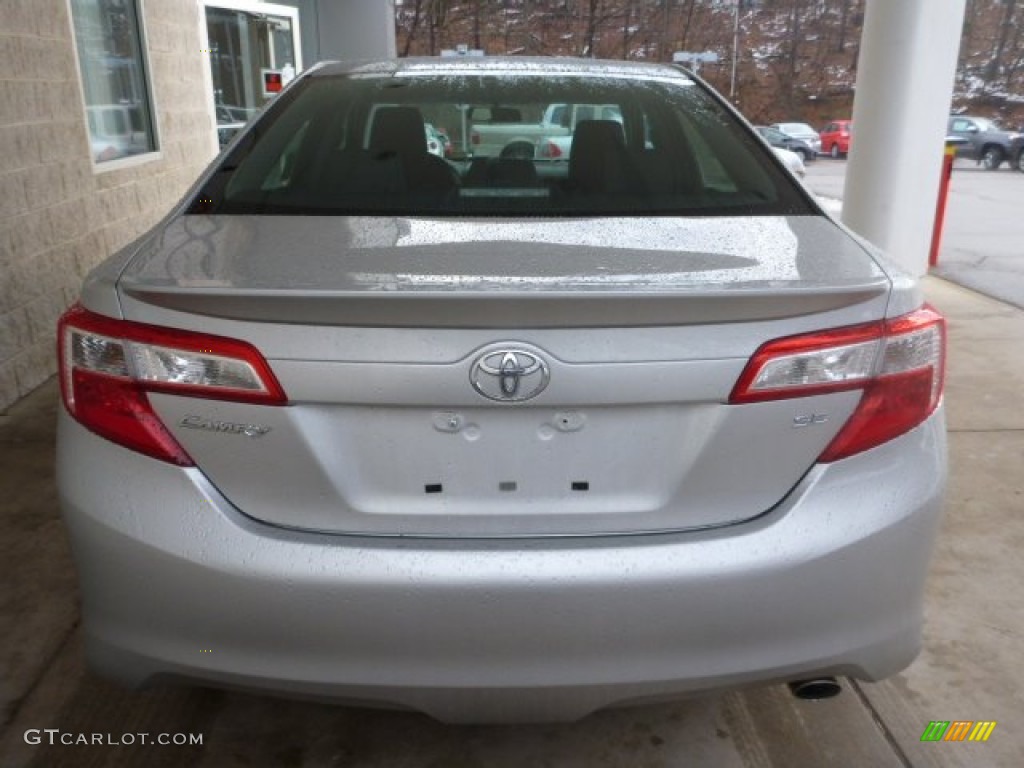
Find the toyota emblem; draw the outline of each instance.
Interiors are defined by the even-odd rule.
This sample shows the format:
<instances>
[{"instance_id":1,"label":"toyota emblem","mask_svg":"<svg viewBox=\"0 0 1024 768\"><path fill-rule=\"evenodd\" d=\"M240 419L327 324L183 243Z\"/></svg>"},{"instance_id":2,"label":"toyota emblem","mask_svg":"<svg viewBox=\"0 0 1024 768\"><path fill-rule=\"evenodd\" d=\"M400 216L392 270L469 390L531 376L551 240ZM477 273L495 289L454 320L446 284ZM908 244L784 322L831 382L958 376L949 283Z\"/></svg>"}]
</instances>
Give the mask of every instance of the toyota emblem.
<instances>
[{"instance_id":1,"label":"toyota emblem","mask_svg":"<svg viewBox=\"0 0 1024 768\"><path fill-rule=\"evenodd\" d=\"M493 400L507 402L516 402L528 400L536 396L547 386L550 376L547 364L538 354L516 347L493 349L482 354L475 361L471 369L470 377L473 387L482 395Z\"/></svg>"}]
</instances>

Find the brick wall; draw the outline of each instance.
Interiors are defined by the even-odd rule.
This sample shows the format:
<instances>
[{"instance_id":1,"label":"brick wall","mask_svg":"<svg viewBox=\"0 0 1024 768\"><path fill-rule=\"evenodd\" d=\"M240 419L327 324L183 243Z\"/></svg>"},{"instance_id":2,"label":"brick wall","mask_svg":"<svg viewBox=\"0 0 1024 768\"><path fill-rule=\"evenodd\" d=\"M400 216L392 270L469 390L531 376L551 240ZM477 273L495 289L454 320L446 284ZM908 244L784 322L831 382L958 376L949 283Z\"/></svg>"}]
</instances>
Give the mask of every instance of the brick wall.
<instances>
[{"instance_id":1,"label":"brick wall","mask_svg":"<svg viewBox=\"0 0 1024 768\"><path fill-rule=\"evenodd\" d=\"M55 373L55 321L64 308L75 300L85 272L156 222L179 198L214 154L199 38L199 10L195 0L146 0L140 3L149 45L148 60L160 144L159 156L129 168L93 171L67 0L0 0L0 293L0 411Z\"/></svg>"}]
</instances>

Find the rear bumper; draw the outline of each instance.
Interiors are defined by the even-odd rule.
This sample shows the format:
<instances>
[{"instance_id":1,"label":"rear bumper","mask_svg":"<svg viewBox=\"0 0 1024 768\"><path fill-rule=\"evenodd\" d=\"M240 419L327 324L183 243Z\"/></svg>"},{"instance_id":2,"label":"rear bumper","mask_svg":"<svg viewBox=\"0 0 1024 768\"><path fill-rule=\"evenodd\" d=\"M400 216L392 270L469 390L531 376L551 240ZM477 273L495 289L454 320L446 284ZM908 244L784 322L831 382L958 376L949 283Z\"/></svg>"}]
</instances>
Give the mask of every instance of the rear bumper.
<instances>
[{"instance_id":1,"label":"rear bumper","mask_svg":"<svg viewBox=\"0 0 1024 768\"><path fill-rule=\"evenodd\" d=\"M93 435L61 413L57 479L78 567L90 661L100 672L135 686L166 677L418 709L447 721L507 721L573 719L608 704L830 673L877 679L903 669L918 652L926 571L940 515L945 473L945 433L941 410L917 430L868 453L814 469L775 510L749 523L711 531L622 537L533 540L415 540L317 535L271 528L240 515L196 470L183 470L138 456Z\"/></svg>"}]
</instances>

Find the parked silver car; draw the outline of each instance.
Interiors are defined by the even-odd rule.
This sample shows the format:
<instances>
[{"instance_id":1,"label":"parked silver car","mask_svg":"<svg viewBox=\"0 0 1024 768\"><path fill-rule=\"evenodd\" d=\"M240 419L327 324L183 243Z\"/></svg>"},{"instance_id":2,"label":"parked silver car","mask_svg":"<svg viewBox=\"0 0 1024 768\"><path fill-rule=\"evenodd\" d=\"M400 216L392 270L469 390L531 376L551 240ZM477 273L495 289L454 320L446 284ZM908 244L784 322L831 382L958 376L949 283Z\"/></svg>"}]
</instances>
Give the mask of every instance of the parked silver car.
<instances>
[{"instance_id":1,"label":"parked silver car","mask_svg":"<svg viewBox=\"0 0 1024 768\"><path fill-rule=\"evenodd\" d=\"M771 124L770 128L777 130L788 136L802 141L807 144L815 154L821 153L822 149L820 134L812 127L806 123L793 122Z\"/></svg>"},{"instance_id":2,"label":"parked silver car","mask_svg":"<svg viewBox=\"0 0 1024 768\"><path fill-rule=\"evenodd\" d=\"M573 719L607 705L737 686L842 674L878 680L907 666L919 649L925 577L944 489L943 319L922 303L921 287L829 217L733 109L676 66L550 59L410 59L393 62L321 65L299 78L253 121L160 225L93 271L59 329L62 392L58 458L60 498L78 565L88 657L97 670L133 685L175 679L413 708L450 722ZM428 153L423 123L455 125L467 106L512 103L527 111L552 103L619 104L623 121L581 121L568 164L491 157L455 162Z\"/></svg>"},{"instance_id":3,"label":"parked silver car","mask_svg":"<svg viewBox=\"0 0 1024 768\"><path fill-rule=\"evenodd\" d=\"M820 149L820 143L814 147L805 140L793 137L775 128L764 126L755 126L755 128L772 147L796 154L800 157L802 165L815 159Z\"/></svg>"}]
</instances>

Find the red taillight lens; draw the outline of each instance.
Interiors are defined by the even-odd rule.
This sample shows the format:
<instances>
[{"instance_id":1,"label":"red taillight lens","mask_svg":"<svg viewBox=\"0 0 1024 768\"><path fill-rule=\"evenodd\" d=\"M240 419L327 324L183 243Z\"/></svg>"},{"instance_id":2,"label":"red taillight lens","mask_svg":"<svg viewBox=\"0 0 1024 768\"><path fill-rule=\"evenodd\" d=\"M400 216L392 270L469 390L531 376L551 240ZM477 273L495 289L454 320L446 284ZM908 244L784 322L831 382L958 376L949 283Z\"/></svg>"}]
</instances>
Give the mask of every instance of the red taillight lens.
<instances>
[{"instance_id":1,"label":"red taillight lens","mask_svg":"<svg viewBox=\"0 0 1024 768\"><path fill-rule=\"evenodd\" d=\"M188 396L274 405L286 403L286 396L262 355L250 344L236 340L112 319L91 313L77 305L63 314L58 327L58 348L63 402L70 415L89 429L121 445L176 465L191 466L192 460L163 425L151 407L146 391L158 391Z\"/></svg>"},{"instance_id":2,"label":"red taillight lens","mask_svg":"<svg viewBox=\"0 0 1024 768\"><path fill-rule=\"evenodd\" d=\"M945 320L929 306L889 321L787 338L767 343L756 352L740 377L730 398L730 403L744 403L800 397L861 388L863 395L855 411L818 460L832 462L872 448L913 429L934 412L940 401L944 382L945 346Z\"/></svg>"},{"instance_id":3,"label":"red taillight lens","mask_svg":"<svg viewBox=\"0 0 1024 768\"><path fill-rule=\"evenodd\" d=\"M554 142L549 140L542 144L539 151L539 155L544 158L555 159L562 157L562 149Z\"/></svg>"},{"instance_id":4,"label":"red taillight lens","mask_svg":"<svg viewBox=\"0 0 1024 768\"><path fill-rule=\"evenodd\" d=\"M153 412L145 392L129 379L76 370L71 373L70 388L74 396L74 409L70 406L68 396L64 396L64 402L72 416L95 433L129 449L181 466L193 466L192 460Z\"/></svg>"}]
</instances>

